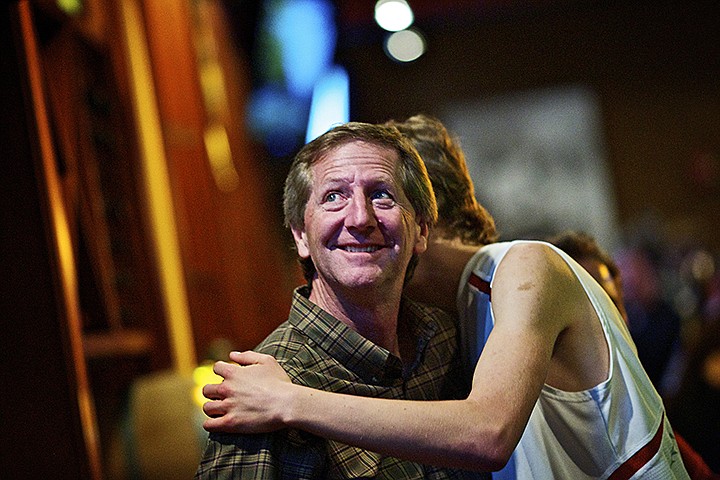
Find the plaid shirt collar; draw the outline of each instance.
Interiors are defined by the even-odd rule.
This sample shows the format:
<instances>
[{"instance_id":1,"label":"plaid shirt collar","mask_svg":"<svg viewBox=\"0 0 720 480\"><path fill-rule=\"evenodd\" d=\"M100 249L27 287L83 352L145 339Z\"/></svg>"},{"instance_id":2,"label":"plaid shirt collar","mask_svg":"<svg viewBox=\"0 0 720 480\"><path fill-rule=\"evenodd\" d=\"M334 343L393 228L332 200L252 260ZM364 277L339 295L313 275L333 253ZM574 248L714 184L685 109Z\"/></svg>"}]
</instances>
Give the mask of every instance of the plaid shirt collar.
<instances>
[{"instance_id":1,"label":"plaid shirt collar","mask_svg":"<svg viewBox=\"0 0 720 480\"><path fill-rule=\"evenodd\" d=\"M321 349L328 355L334 358L369 384L389 386L403 380L403 365L401 360L384 348L376 345L309 300L310 288L305 285L295 290L289 318L291 324L302 331ZM399 322L408 322L417 338L416 354L412 365L404 370L408 377L417 367L430 340L439 327L429 309L404 297L401 303Z\"/></svg>"}]
</instances>

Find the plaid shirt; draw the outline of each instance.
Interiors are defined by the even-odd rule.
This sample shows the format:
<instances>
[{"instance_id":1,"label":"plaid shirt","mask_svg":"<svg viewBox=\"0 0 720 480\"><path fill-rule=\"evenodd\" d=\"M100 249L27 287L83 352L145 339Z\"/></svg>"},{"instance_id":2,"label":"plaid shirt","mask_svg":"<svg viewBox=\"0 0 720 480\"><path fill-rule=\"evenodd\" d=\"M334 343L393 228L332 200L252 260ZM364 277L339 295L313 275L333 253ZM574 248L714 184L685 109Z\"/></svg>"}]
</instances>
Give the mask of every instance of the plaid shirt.
<instances>
[{"instance_id":1,"label":"plaid shirt","mask_svg":"<svg viewBox=\"0 0 720 480\"><path fill-rule=\"evenodd\" d=\"M374 344L308 300L309 288L301 287L295 291L289 319L267 337L255 350L275 356L294 382L318 389L362 396L418 400L463 398L469 386L462 372L457 347L456 328L451 319L441 311L404 299L399 320L409 327L417 339L416 357L410 367L404 370L400 359ZM357 478L404 479L434 479L481 478L480 474L428 466L382 455L318 437L302 431L287 429L269 434L250 435L212 434L195 477L205 479L344 479Z\"/></svg>"}]
</instances>

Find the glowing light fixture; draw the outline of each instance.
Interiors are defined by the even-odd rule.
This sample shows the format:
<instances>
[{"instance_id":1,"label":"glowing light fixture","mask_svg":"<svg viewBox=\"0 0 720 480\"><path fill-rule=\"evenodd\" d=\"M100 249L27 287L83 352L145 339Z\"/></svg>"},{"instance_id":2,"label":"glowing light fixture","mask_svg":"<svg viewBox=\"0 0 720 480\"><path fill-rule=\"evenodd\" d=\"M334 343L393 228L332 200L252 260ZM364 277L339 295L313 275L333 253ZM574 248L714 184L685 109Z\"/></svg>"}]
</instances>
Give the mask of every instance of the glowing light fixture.
<instances>
[{"instance_id":1,"label":"glowing light fixture","mask_svg":"<svg viewBox=\"0 0 720 480\"><path fill-rule=\"evenodd\" d=\"M328 93L328 78L334 78L334 60L337 37L334 2L330 0L263 0L263 13L258 27L257 42L253 56L254 72L257 82L251 93L247 109L248 126L252 134L263 141L271 157L278 158L286 157L294 152L310 128L315 129L318 123L326 120L317 120L319 114L327 117L332 97L344 102L335 92ZM334 110L345 109L344 103L338 103ZM342 122L346 115L341 112L337 116ZM312 108L313 119L307 119Z\"/></svg>"},{"instance_id":2,"label":"glowing light fixture","mask_svg":"<svg viewBox=\"0 0 720 480\"><path fill-rule=\"evenodd\" d=\"M333 17L333 7L328 0L295 0L283 2L275 2L276 14L269 20L272 31L279 44L283 69L288 90L294 95L304 98L311 96L314 84L332 64L337 33Z\"/></svg>"},{"instance_id":3,"label":"glowing light fixture","mask_svg":"<svg viewBox=\"0 0 720 480\"><path fill-rule=\"evenodd\" d=\"M77 15L83 12L84 6L82 0L57 0L57 4L60 9L66 13L70 15Z\"/></svg>"},{"instance_id":4,"label":"glowing light fixture","mask_svg":"<svg viewBox=\"0 0 720 480\"><path fill-rule=\"evenodd\" d=\"M219 190L226 193L234 191L239 185L239 176L234 165L228 136L225 127L217 121L205 128L204 137L204 141L212 173Z\"/></svg>"},{"instance_id":5,"label":"glowing light fixture","mask_svg":"<svg viewBox=\"0 0 720 480\"><path fill-rule=\"evenodd\" d=\"M209 400L202 395L202 389L204 385L211 383L215 384L220 383L224 380L222 377L214 373L213 368L213 362L198 365L193 371L192 375L194 383L193 399L198 406L202 407L203 404Z\"/></svg>"},{"instance_id":6,"label":"glowing light fixture","mask_svg":"<svg viewBox=\"0 0 720 480\"><path fill-rule=\"evenodd\" d=\"M385 44L385 48L388 55L395 60L402 62L410 62L415 60L424 54L426 50L426 44L422 35L418 31L411 29L395 32L388 37Z\"/></svg>"},{"instance_id":7,"label":"glowing light fixture","mask_svg":"<svg viewBox=\"0 0 720 480\"><path fill-rule=\"evenodd\" d=\"M387 31L396 32L408 28L414 22L414 15L412 10L406 0L378 0L375 6L375 19L379 26Z\"/></svg>"},{"instance_id":8,"label":"glowing light fixture","mask_svg":"<svg viewBox=\"0 0 720 480\"><path fill-rule=\"evenodd\" d=\"M306 143L329 130L334 124L349 122L349 80L347 71L339 66L335 66L317 83L313 93L306 136Z\"/></svg>"}]
</instances>

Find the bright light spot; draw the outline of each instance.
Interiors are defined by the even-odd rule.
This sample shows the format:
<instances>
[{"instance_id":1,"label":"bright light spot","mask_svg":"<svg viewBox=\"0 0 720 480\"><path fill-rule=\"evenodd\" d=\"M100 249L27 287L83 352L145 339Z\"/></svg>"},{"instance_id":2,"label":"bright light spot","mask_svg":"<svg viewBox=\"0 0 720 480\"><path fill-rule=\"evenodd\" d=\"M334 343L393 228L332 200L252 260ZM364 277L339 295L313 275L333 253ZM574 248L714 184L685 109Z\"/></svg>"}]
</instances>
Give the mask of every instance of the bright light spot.
<instances>
[{"instance_id":1,"label":"bright light spot","mask_svg":"<svg viewBox=\"0 0 720 480\"><path fill-rule=\"evenodd\" d=\"M212 173L219 190L226 193L233 191L239 186L239 177L234 165L227 132L223 125L219 124L214 124L207 127L204 134L204 141Z\"/></svg>"},{"instance_id":2,"label":"bright light spot","mask_svg":"<svg viewBox=\"0 0 720 480\"><path fill-rule=\"evenodd\" d=\"M327 131L333 126L340 123L345 123L349 121L349 80L347 72L341 67L337 66L331 70L316 84L313 94L306 137L306 142L309 142Z\"/></svg>"},{"instance_id":3,"label":"bright light spot","mask_svg":"<svg viewBox=\"0 0 720 480\"><path fill-rule=\"evenodd\" d=\"M720 389L720 350L716 349L707 356L703 365L703 376L706 382L712 387L717 390Z\"/></svg>"},{"instance_id":4,"label":"bright light spot","mask_svg":"<svg viewBox=\"0 0 720 480\"><path fill-rule=\"evenodd\" d=\"M386 50L387 54L396 60L402 62L410 62L415 60L425 53L425 39L416 31L411 29L409 30L403 30L392 34L387 38L386 45Z\"/></svg>"},{"instance_id":5,"label":"bright light spot","mask_svg":"<svg viewBox=\"0 0 720 480\"><path fill-rule=\"evenodd\" d=\"M83 0L57 0L57 4L60 9L66 13L70 15L75 15L80 14L83 10Z\"/></svg>"},{"instance_id":6,"label":"bright light spot","mask_svg":"<svg viewBox=\"0 0 720 480\"><path fill-rule=\"evenodd\" d=\"M213 372L213 363L200 365L194 369L192 376L195 385L193 395L194 400L197 405L201 406L209 400L202 395L202 390L203 386L210 383L217 384L222 382L223 378Z\"/></svg>"},{"instance_id":7,"label":"bright light spot","mask_svg":"<svg viewBox=\"0 0 720 480\"><path fill-rule=\"evenodd\" d=\"M409 27L414 22L414 15L411 8L405 0L380 0L376 3L375 10L375 19L379 26L384 29L393 32L403 30Z\"/></svg>"},{"instance_id":8,"label":"bright light spot","mask_svg":"<svg viewBox=\"0 0 720 480\"><path fill-rule=\"evenodd\" d=\"M715 274L715 265L713 256L708 251L700 250L693 256L691 265L693 277L700 282L706 282Z\"/></svg>"}]
</instances>

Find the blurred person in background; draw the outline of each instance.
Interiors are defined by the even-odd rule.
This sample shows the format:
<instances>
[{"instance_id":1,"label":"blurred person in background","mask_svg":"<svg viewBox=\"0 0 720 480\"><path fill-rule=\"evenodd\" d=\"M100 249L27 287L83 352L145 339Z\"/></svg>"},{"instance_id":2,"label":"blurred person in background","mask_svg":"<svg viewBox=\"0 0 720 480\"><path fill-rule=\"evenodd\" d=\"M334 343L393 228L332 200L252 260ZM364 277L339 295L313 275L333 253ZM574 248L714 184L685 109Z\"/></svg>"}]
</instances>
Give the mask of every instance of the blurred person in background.
<instances>
[{"instance_id":1,"label":"blurred person in background","mask_svg":"<svg viewBox=\"0 0 720 480\"><path fill-rule=\"evenodd\" d=\"M700 316L697 327L688 346L686 367L680 382L678 392L669 405L669 415L673 420L676 430L682 433L705 459L713 470L720 471L720 272L716 271L706 282L698 287L701 291Z\"/></svg>"},{"instance_id":2,"label":"blurred person in background","mask_svg":"<svg viewBox=\"0 0 720 480\"><path fill-rule=\"evenodd\" d=\"M637 348L638 355L650 378L658 390L666 399L669 395L672 379L666 378L673 360L677 360L682 348L681 331L681 318L665 295L662 286L657 256L648 246L627 248L617 254L616 260L618 269L622 276L624 301L629 329Z\"/></svg>"}]
</instances>

